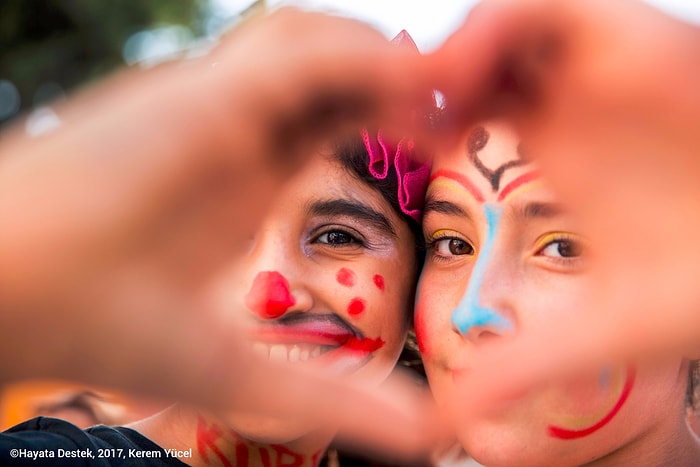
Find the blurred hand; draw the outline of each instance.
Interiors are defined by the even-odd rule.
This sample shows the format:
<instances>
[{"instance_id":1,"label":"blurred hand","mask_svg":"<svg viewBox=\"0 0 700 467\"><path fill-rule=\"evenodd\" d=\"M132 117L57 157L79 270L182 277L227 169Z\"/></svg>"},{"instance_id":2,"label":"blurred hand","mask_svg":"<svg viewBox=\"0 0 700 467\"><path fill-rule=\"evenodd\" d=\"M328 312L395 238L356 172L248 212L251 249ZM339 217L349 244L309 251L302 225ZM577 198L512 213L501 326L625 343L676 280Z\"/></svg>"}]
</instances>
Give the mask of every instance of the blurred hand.
<instances>
[{"instance_id":1,"label":"blurred hand","mask_svg":"<svg viewBox=\"0 0 700 467\"><path fill-rule=\"evenodd\" d=\"M606 361L667 351L686 352L700 343L700 243L696 240L700 229L700 91L697 78L700 67L700 29L665 16L644 3L629 0L607 1L493 0L475 7L463 27L429 58L434 69L444 70L436 79L450 109L444 134L450 137L473 121L498 115L515 120L529 155L537 159L552 185L582 214L596 256L590 261L598 283L589 300L573 313L568 310L549 328L493 348L490 357L476 363L482 375L472 380L490 383L466 388L471 396L467 402L477 406L487 399L505 397L557 373L579 369L581 365L596 365Z\"/></svg>"},{"instance_id":2,"label":"blurred hand","mask_svg":"<svg viewBox=\"0 0 700 467\"><path fill-rule=\"evenodd\" d=\"M0 147L0 382L29 377L56 377L232 409L266 407L263 386L295 384L298 403L313 401L339 405L338 417L373 415L372 427L354 428L363 433L384 428L393 438L410 440L416 448L416 414L380 403L379 395L367 394L352 399L353 390L312 375L298 382L298 373L269 366L251 355L243 334L229 318L204 300L204 291L222 266L242 251L280 185L324 137L367 123L389 120L398 127L408 122L404 110L426 90L409 72L419 64L417 56L394 48L380 33L356 21L288 10L242 25L206 57L144 71L129 71L91 88L57 110L64 123L59 129L32 139L19 126L4 133Z\"/></svg>"}]
</instances>

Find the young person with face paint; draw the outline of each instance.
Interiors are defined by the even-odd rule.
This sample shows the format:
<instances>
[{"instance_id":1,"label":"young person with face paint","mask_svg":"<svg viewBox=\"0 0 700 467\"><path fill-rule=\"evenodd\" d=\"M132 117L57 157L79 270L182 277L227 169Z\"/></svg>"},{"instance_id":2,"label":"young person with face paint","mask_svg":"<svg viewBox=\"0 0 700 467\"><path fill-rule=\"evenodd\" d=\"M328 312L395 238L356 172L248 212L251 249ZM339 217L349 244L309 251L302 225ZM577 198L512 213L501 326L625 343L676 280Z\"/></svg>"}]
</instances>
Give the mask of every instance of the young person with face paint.
<instances>
[{"instance_id":1,"label":"young person with face paint","mask_svg":"<svg viewBox=\"0 0 700 467\"><path fill-rule=\"evenodd\" d=\"M279 195L256 232L251 232L248 252L212 288L211 297L249 329L252 351L272 362L312 368L359 385L377 386L391 374L402 350L409 330L414 293L423 253L420 220L423 198L429 175L429 165L415 156L412 140L405 138L394 144L385 140L382 132L363 130L361 136L324 146L316 156L278 189ZM314 416L290 417L287 412L274 415L253 410L211 414L179 403L154 416L131 425L131 429L98 428L96 435L100 441L127 438L108 447L126 449L130 447L161 452L154 465L180 465L180 460L195 466L318 466L338 427ZM72 425L55 420L34 419L10 430L19 434L24 431L69 433L82 448L95 441ZM394 41L417 49L405 30ZM286 387L280 386L274 403L285 404ZM179 460L166 453L182 453Z\"/></svg>"},{"instance_id":2,"label":"young person with face paint","mask_svg":"<svg viewBox=\"0 0 700 467\"><path fill-rule=\"evenodd\" d=\"M248 253L217 287L216 294L235 304L231 308L240 312L251 333L253 350L271 361L320 368L352 383L379 385L393 369L403 348L409 326L415 285L420 265L420 209L429 174L429 166L411 161L413 151L406 139L397 145L387 145L381 135L363 131L364 143L360 139L327 148L284 186L277 201L257 232L252 235ZM194 465L278 465L311 466L318 465L336 430L311 417L304 419L240 412L214 417L176 405L156 417L136 424L138 431L165 448L187 449L194 446ZM278 396L282 404L285 397L285 388L280 386Z\"/></svg>"},{"instance_id":3,"label":"young person with face paint","mask_svg":"<svg viewBox=\"0 0 700 467\"><path fill-rule=\"evenodd\" d=\"M231 305L229 309L247 322L253 339L252 350L277 363L313 367L348 380L349 384L378 385L392 372L403 348L411 320L414 292L422 255L419 216L430 167L410 160L413 154L406 140L395 147L364 131L365 144L359 139L324 150L281 188L279 198L252 237L249 252L218 285L213 295L221 294ZM179 459L193 466L318 466L337 429L313 417L296 418L237 412L218 417L178 404L150 418L133 424L125 436L142 449L173 449L193 456ZM81 431L64 422L36 419L12 430L42 430L41 424L84 438ZM161 458L154 465L182 465L168 457L165 464ZM279 404L284 404L285 386L278 387Z\"/></svg>"},{"instance_id":4,"label":"young person with face paint","mask_svg":"<svg viewBox=\"0 0 700 467\"><path fill-rule=\"evenodd\" d=\"M609 365L590 372L582 372L521 394L483 412L459 412L462 385L471 379L470 366L478 362L480 354L506 340L546 327L551 320L571 312L589 289L587 265L591 250L576 220L545 184L512 129L502 122L492 121L469 130L456 151L436 154L427 192L423 228L428 250L419 286L415 318L416 331L430 385L438 405L446 406L453 415L458 443L478 461L488 466L593 465L699 465L700 446L685 422L685 399L690 362L679 357Z\"/></svg>"}]
</instances>

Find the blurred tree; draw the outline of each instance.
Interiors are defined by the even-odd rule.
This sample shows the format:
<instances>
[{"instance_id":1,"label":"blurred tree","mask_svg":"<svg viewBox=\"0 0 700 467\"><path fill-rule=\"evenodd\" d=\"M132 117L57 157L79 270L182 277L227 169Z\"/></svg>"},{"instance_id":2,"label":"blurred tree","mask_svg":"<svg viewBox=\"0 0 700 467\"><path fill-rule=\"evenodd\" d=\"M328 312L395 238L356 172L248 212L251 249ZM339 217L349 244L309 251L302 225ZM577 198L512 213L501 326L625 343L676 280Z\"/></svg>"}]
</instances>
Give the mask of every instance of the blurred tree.
<instances>
[{"instance_id":1,"label":"blurred tree","mask_svg":"<svg viewBox=\"0 0 700 467\"><path fill-rule=\"evenodd\" d=\"M194 36L200 35L206 0L1 0L0 5L0 80L11 81L20 93L20 111L24 111L80 84L98 77L123 64L122 49L126 40L134 33L163 24L179 24L192 30Z\"/></svg>"}]
</instances>

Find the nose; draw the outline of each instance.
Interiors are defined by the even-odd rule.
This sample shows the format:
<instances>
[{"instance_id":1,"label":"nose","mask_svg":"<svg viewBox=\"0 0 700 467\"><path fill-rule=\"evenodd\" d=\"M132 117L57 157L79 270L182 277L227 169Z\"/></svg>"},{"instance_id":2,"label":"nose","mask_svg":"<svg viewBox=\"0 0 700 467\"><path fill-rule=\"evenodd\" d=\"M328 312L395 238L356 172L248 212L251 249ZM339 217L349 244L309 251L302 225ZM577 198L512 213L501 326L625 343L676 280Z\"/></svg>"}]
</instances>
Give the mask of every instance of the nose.
<instances>
[{"instance_id":1,"label":"nose","mask_svg":"<svg viewBox=\"0 0 700 467\"><path fill-rule=\"evenodd\" d=\"M457 306L452 312L451 319L452 327L463 336L474 339L490 334L500 334L512 328L512 323L493 307L483 306L482 292L487 271L492 261L493 250L496 236L502 215L502 207L494 204L488 203L484 205L487 230L485 241L476 262L465 293Z\"/></svg>"},{"instance_id":2,"label":"nose","mask_svg":"<svg viewBox=\"0 0 700 467\"><path fill-rule=\"evenodd\" d=\"M288 247L297 243L289 241L290 237L283 232L277 233L268 232L263 236L258 238L247 263L252 281L249 289L244 298L245 306L259 317L268 320L277 319L292 311L305 311L312 306L313 301L303 279L304 275L302 269L302 256Z\"/></svg>"},{"instance_id":3,"label":"nose","mask_svg":"<svg viewBox=\"0 0 700 467\"><path fill-rule=\"evenodd\" d=\"M289 283L285 276L277 271L262 271L257 273L254 279L250 290L245 298L246 306L262 318L267 319L275 319L280 317L291 307L296 304L296 300L291 293Z\"/></svg>"}]
</instances>

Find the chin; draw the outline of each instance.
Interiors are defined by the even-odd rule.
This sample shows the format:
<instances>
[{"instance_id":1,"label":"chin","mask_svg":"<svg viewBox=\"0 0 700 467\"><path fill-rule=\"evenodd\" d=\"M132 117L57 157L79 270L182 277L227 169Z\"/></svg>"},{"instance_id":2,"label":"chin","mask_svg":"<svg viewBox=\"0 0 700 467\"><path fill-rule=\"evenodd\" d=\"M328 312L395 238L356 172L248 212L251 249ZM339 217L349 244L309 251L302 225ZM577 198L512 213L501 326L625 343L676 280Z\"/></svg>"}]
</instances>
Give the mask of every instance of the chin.
<instances>
[{"instance_id":1,"label":"chin","mask_svg":"<svg viewBox=\"0 0 700 467\"><path fill-rule=\"evenodd\" d=\"M260 444L286 444L304 437L318 428L311 426L309 422L295 421L270 416L264 417L257 415L229 417L229 427L239 435L249 441Z\"/></svg>"},{"instance_id":2,"label":"chin","mask_svg":"<svg viewBox=\"0 0 700 467\"><path fill-rule=\"evenodd\" d=\"M458 440L466 452L478 462L489 467L508 467L516 465L520 467L536 467L550 465L555 465L559 467L575 466L586 462L586 452L580 449L580 444L558 441L544 434L535 426L524 425L517 430L510 428L506 425L493 424L484 426L477 430L464 430L458 434Z\"/></svg>"},{"instance_id":3,"label":"chin","mask_svg":"<svg viewBox=\"0 0 700 467\"><path fill-rule=\"evenodd\" d=\"M537 427L526 424L519 426L511 424L512 420L498 420L472 419L469 423L460 429L458 433L458 441L467 453L480 463L489 467L514 466L539 466L549 464L537 453L543 449L545 441L542 437L532 436Z\"/></svg>"}]
</instances>

